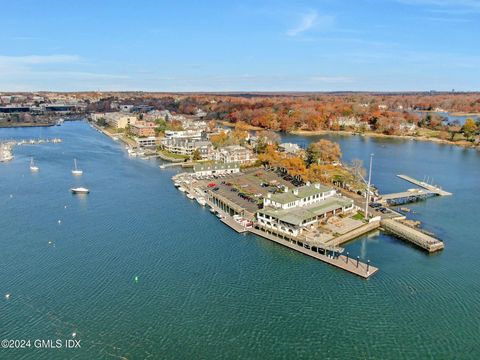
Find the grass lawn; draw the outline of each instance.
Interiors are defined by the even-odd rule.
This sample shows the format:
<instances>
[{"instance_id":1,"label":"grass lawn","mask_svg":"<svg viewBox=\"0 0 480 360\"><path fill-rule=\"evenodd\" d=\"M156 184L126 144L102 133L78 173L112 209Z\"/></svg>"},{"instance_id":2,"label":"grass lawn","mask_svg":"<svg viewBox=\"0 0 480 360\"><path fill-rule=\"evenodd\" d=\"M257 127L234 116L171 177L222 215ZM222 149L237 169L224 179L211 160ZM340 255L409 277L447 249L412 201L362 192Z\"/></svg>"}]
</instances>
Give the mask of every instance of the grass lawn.
<instances>
[{"instance_id":1,"label":"grass lawn","mask_svg":"<svg viewBox=\"0 0 480 360\"><path fill-rule=\"evenodd\" d=\"M356 212L358 213L352 217L352 219L357 220L363 220L364 218L364 213L359 211L360 212Z\"/></svg>"}]
</instances>

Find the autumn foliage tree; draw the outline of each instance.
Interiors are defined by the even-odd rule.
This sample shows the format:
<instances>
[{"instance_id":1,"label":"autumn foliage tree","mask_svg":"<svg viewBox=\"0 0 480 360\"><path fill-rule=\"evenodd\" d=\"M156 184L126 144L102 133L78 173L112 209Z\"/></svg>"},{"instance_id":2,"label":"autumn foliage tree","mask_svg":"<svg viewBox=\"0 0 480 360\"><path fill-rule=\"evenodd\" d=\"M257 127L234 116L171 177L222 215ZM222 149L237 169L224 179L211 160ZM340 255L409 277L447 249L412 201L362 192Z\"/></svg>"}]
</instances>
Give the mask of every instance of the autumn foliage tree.
<instances>
[{"instance_id":1,"label":"autumn foliage tree","mask_svg":"<svg viewBox=\"0 0 480 360\"><path fill-rule=\"evenodd\" d=\"M466 119L465 123L462 128L462 131L466 138L468 139L472 137L476 133L478 129L477 125L473 119L469 118L467 119Z\"/></svg>"},{"instance_id":2,"label":"autumn foliage tree","mask_svg":"<svg viewBox=\"0 0 480 360\"><path fill-rule=\"evenodd\" d=\"M339 144L325 139L321 139L320 141L310 144L307 149L306 153L307 155L306 160L308 165L316 163L331 163L337 161L339 161L342 155L341 150Z\"/></svg>"}]
</instances>

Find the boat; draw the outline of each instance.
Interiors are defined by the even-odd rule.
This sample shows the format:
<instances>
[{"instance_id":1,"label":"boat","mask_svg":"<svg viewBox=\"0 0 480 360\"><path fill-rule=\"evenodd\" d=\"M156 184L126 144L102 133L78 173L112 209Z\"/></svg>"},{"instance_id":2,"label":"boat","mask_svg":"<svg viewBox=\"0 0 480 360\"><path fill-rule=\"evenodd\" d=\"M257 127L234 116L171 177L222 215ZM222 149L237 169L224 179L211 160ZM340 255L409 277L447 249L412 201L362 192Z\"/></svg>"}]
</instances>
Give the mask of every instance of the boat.
<instances>
[{"instance_id":1,"label":"boat","mask_svg":"<svg viewBox=\"0 0 480 360\"><path fill-rule=\"evenodd\" d=\"M198 203L202 206L205 206L206 205L206 201L203 197L199 197L196 199Z\"/></svg>"},{"instance_id":2,"label":"boat","mask_svg":"<svg viewBox=\"0 0 480 360\"><path fill-rule=\"evenodd\" d=\"M177 189L178 188L181 186L178 182L175 182L174 185Z\"/></svg>"},{"instance_id":3,"label":"boat","mask_svg":"<svg viewBox=\"0 0 480 360\"><path fill-rule=\"evenodd\" d=\"M186 189L180 186L178 189L179 190L182 192L186 192Z\"/></svg>"},{"instance_id":4,"label":"boat","mask_svg":"<svg viewBox=\"0 0 480 360\"><path fill-rule=\"evenodd\" d=\"M188 198L191 200L195 199L195 197L189 193L187 193L186 197L187 195L187 199Z\"/></svg>"},{"instance_id":5,"label":"boat","mask_svg":"<svg viewBox=\"0 0 480 360\"><path fill-rule=\"evenodd\" d=\"M90 192L89 189L88 189L84 187L78 187L76 188L71 188L71 192L74 194L88 194Z\"/></svg>"},{"instance_id":6,"label":"boat","mask_svg":"<svg viewBox=\"0 0 480 360\"><path fill-rule=\"evenodd\" d=\"M60 118L56 123L57 126L59 126L63 124L64 123L64 119Z\"/></svg>"},{"instance_id":7,"label":"boat","mask_svg":"<svg viewBox=\"0 0 480 360\"><path fill-rule=\"evenodd\" d=\"M39 171L39 167L34 164L34 161L32 156L30 164L30 170L33 172L35 172Z\"/></svg>"},{"instance_id":8,"label":"boat","mask_svg":"<svg viewBox=\"0 0 480 360\"><path fill-rule=\"evenodd\" d=\"M113 139L114 141L118 141L120 139L118 137L114 136Z\"/></svg>"},{"instance_id":9,"label":"boat","mask_svg":"<svg viewBox=\"0 0 480 360\"><path fill-rule=\"evenodd\" d=\"M219 213L216 215L219 219L225 218L223 217L225 216Z\"/></svg>"},{"instance_id":10,"label":"boat","mask_svg":"<svg viewBox=\"0 0 480 360\"><path fill-rule=\"evenodd\" d=\"M215 214L216 211L215 210L213 207L209 207L211 208L209 209L211 213Z\"/></svg>"},{"instance_id":11,"label":"boat","mask_svg":"<svg viewBox=\"0 0 480 360\"><path fill-rule=\"evenodd\" d=\"M77 162L75 158L74 160L74 169L72 170L72 174L78 176L83 174L83 171L77 168Z\"/></svg>"}]
</instances>

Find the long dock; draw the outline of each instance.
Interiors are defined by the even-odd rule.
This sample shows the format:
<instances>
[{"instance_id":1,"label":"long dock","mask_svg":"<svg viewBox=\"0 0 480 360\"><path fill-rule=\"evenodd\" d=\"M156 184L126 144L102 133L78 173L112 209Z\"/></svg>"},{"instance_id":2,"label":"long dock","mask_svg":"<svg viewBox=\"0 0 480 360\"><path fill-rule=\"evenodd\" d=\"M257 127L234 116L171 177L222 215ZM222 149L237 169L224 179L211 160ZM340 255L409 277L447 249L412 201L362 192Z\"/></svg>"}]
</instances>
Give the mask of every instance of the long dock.
<instances>
[{"instance_id":1,"label":"long dock","mask_svg":"<svg viewBox=\"0 0 480 360\"><path fill-rule=\"evenodd\" d=\"M382 219L381 226L386 230L401 238L406 240L426 250L431 253L444 249L444 243L441 241L418 230L403 224L399 222L392 219Z\"/></svg>"},{"instance_id":2,"label":"long dock","mask_svg":"<svg viewBox=\"0 0 480 360\"><path fill-rule=\"evenodd\" d=\"M322 254L311 249L305 248L303 244L295 243L258 229L253 228L248 230L254 234L272 241L284 246L312 257L361 277L367 279L378 271L378 268L372 266L343 255L335 256L330 256Z\"/></svg>"},{"instance_id":3,"label":"long dock","mask_svg":"<svg viewBox=\"0 0 480 360\"><path fill-rule=\"evenodd\" d=\"M380 202L385 202L390 205L397 205L420 201L433 196L438 196L438 194L425 189L418 189L414 191L409 191L397 193L387 194L381 195Z\"/></svg>"},{"instance_id":4,"label":"long dock","mask_svg":"<svg viewBox=\"0 0 480 360\"><path fill-rule=\"evenodd\" d=\"M442 190L440 187L429 184L424 182L425 181L420 181L409 176L405 175L396 175L400 178L422 188L427 190L440 196L448 196L452 195L452 193Z\"/></svg>"}]
</instances>

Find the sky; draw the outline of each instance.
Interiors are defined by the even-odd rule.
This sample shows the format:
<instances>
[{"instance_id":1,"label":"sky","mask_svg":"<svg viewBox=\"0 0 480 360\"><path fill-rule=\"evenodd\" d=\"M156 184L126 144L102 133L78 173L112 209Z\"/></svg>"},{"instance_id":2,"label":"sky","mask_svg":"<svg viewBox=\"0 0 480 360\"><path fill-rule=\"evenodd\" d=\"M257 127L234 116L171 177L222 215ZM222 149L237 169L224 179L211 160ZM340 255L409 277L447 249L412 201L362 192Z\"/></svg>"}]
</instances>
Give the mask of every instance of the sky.
<instances>
[{"instance_id":1,"label":"sky","mask_svg":"<svg viewBox=\"0 0 480 360\"><path fill-rule=\"evenodd\" d=\"M429 91L480 91L480 0L313 0L309 1L215 0L191 1L137 0L14 0L0 0L0 91L179 91Z\"/></svg>"}]
</instances>

